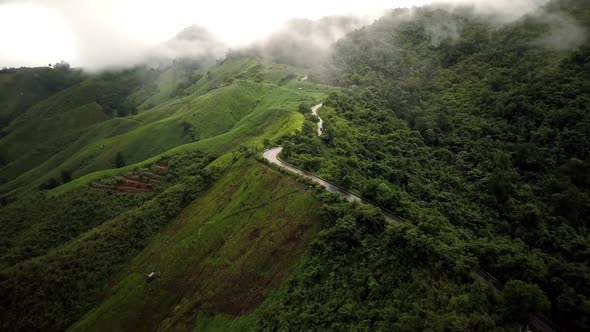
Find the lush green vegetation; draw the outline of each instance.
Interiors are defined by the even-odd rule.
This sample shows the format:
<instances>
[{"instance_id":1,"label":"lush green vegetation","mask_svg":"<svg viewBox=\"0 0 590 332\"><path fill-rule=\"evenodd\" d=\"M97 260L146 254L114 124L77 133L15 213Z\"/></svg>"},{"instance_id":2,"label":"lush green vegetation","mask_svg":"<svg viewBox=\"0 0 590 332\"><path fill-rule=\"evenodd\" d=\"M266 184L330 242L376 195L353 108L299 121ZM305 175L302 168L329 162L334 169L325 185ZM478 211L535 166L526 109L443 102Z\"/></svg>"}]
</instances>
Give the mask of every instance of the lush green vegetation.
<instances>
[{"instance_id":1,"label":"lush green vegetation","mask_svg":"<svg viewBox=\"0 0 590 332\"><path fill-rule=\"evenodd\" d=\"M444 242L450 236L441 237L441 233L427 232L427 222L417 226L409 224L398 224L385 227L378 209L351 205L324 198L326 204L323 210L329 225L320 235L313 247L311 256L281 292L262 311L257 330L324 330L419 331L423 330L482 331L492 330L497 326L509 326L502 308L503 299L495 294L491 289L475 281L466 273L464 258L461 254L461 249Z\"/></svg>"},{"instance_id":2,"label":"lush green vegetation","mask_svg":"<svg viewBox=\"0 0 590 332\"><path fill-rule=\"evenodd\" d=\"M17 156L1 171L9 180L2 189L11 192L0 215L3 228L0 239L0 288L3 330L64 330L93 308L76 326L82 329L124 328L137 318L145 328L192 328L199 314L201 325L215 326L226 320L232 326L239 326L226 315L251 313L281 283L300 260L319 229L316 200L295 181L243 156L260 153L262 146L300 128L304 118L296 109L302 101L325 97L333 89L299 81L292 68L249 58L238 58L206 69L175 67L162 73L142 68L93 76L34 105L12 121L0 146L6 156ZM132 174L142 174L154 167L165 167L167 175L147 192L134 193ZM154 294L153 283L145 287L144 275L156 269L162 274L160 294ZM200 282L205 293L191 293L174 285ZM169 85L180 81L182 91L170 92ZM177 315L166 317L172 307L178 308ZM119 110L126 105L133 109L123 115ZM238 323L250 327L254 317ZM144 83L153 78L158 85ZM241 262L230 268L228 262ZM197 266L205 270L196 275ZM230 228L234 235L227 240Z\"/></svg>"},{"instance_id":3,"label":"lush green vegetation","mask_svg":"<svg viewBox=\"0 0 590 332\"><path fill-rule=\"evenodd\" d=\"M80 71L72 70L59 66L55 69L48 68L13 68L0 70L0 137L7 135L4 129L12 120L20 115L30 107L48 97L77 83L82 80L83 76Z\"/></svg>"},{"instance_id":4,"label":"lush green vegetation","mask_svg":"<svg viewBox=\"0 0 590 332\"><path fill-rule=\"evenodd\" d=\"M541 17L529 17L497 30L470 13L452 14L439 10L424 9L417 12L411 21L402 10L394 12L368 27L352 33L338 44L335 58L340 67L340 84L357 86L344 93L330 96L320 113L325 121L325 134L314 138L313 123L309 122L301 133L285 144L284 158L357 192L400 214L421 228L421 232L455 242L454 246L469 247L459 255L470 265L480 265L503 281L518 280L540 287L551 304L531 308L531 312L543 311L565 328L576 330L589 329L590 270L588 262L590 250L587 228L590 205L588 174L590 169L589 65L590 47L588 42L565 48L539 42L551 26ZM548 8L565 7L588 28L590 8L584 1L553 2ZM437 39L431 33L433 24L460 26L460 35ZM535 293L535 286L522 288ZM468 329L489 329L470 325Z\"/></svg>"}]
</instances>

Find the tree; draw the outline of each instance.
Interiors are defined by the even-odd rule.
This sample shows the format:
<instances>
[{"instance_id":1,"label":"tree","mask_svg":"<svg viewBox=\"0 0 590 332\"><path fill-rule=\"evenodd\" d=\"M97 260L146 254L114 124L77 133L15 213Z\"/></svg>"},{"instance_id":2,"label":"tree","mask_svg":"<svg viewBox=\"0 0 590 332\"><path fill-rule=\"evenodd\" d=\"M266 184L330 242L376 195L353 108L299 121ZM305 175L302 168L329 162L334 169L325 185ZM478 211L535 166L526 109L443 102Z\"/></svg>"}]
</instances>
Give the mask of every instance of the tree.
<instances>
[{"instance_id":1,"label":"tree","mask_svg":"<svg viewBox=\"0 0 590 332\"><path fill-rule=\"evenodd\" d=\"M520 280L510 280L505 285L504 291L503 295L506 307L508 311L507 315L511 318L516 320L521 323L525 323L530 315L537 314L546 311L550 308L550 304L545 294L537 285L529 284Z\"/></svg>"},{"instance_id":2,"label":"tree","mask_svg":"<svg viewBox=\"0 0 590 332\"><path fill-rule=\"evenodd\" d=\"M126 164L121 153L119 152L116 154L115 161L116 168L120 168L126 165Z\"/></svg>"},{"instance_id":3,"label":"tree","mask_svg":"<svg viewBox=\"0 0 590 332\"><path fill-rule=\"evenodd\" d=\"M56 69L67 71L70 69L70 64L62 60L58 63L55 64L54 67Z\"/></svg>"},{"instance_id":4,"label":"tree","mask_svg":"<svg viewBox=\"0 0 590 332\"><path fill-rule=\"evenodd\" d=\"M496 169L487 177L487 184L489 192L494 196L499 203L503 203L507 201L513 189L511 178L508 173L498 169Z\"/></svg>"},{"instance_id":5,"label":"tree","mask_svg":"<svg viewBox=\"0 0 590 332\"><path fill-rule=\"evenodd\" d=\"M59 184L57 180L53 178L51 178L46 182L40 185L39 188L39 189L44 190L50 190L58 186Z\"/></svg>"},{"instance_id":6,"label":"tree","mask_svg":"<svg viewBox=\"0 0 590 332\"><path fill-rule=\"evenodd\" d=\"M309 113L311 112L311 108L310 104L306 102L303 102L299 104L298 110L303 114Z\"/></svg>"},{"instance_id":7,"label":"tree","mask_svg":"<svg viewBox=\"0 0 590 332\"><path fill-rule=\"evenodd\" d=\"M61 173L61 177L62 183L67 183L71 181L71 172L70 172L66 170L62 170Z\"/></svg>"}]
</instances>

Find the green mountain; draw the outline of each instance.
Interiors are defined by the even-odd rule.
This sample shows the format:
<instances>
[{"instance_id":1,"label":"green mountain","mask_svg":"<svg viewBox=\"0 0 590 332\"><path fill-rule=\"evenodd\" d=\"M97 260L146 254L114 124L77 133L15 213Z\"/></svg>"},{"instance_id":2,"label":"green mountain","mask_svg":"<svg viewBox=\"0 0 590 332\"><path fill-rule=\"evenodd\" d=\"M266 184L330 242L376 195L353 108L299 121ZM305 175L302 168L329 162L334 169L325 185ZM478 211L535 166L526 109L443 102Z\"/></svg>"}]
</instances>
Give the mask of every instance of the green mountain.
<instances>
[{"instance_id":1,"label":"green mountain","mask_svg":"<svg viewBox=\"0 0 590 332\"><path fill-rule=\"evenodd\" d=\"M73 85L81 81L84 75L79 71L66 69L58 66L55 70L51 68L7 68L0 71L0 132L2 136L6 135L4 128L15 118L25 112L28 108L52 95Z\"/></svg>"},{"instance_id":2,"label":"green mountain","mask_svg":"<svg viewBox=\"0 0 590 332\"><path fill-rule=\"evenodd\" d=\"M515 21L503 24L470 8L435 6L391 11L369 25L351 32L333 44L301 48L317 31L326 41L359 22L346 18L291 22L291 34L281 31L266 41L214 61L214 53L201 53L194 42L219 46L207 31L191 26L167 45L187 52L171 63L154 57L150 65L90 74L59 64L53 68L24 68L0 70L0 298L1 331L181 331L356 330L513 331L529 326L538 330L590 331L590 244L587 226L590 213L590 87L589 53L590 7L584 0L559 0ZM306 178L264 160L261 152L282 145L281 158L363 198L365 203L349 203ZM400 216L403 222L385 222L379 207ZM309 108L321 102L322 135L317 134L318 117Z\"/></svg>"},{"instance_id":3,"label":"green mountain","mask_svg":"<svg viewBox=\"0 0 590 332\"><path fill-rule=\"evenodd\" d=\"M315 326L312 314L320 315L327 326L343 319L325 303L348 302L350 312L359 317L373 317L375 323L410 330L443 330L451 325L460 330L492 330L500 321L523 320L532 312L543 312L565 330L589 330L590 276L588 230L590 195L588 184L590 131L590 45L586 36L572 39L576 31L590 31L590 5L581 1L551 2L545 9L500 28L468 10L451 12L433 8L416 9L409 20L409 11L397 10L338 42L334 60L340 72L339 83L351 88L330 96L320 114L324 121L324 134L318 139L313 130L303 131L284 146L283 158L369 199L407 219L418 228L409 246L423 243L423 247L407 254L414 259L404 262L381 253L399 245L385 235L377 238L357 236L361 252L333 257L330 252L317 255L318 265L337 275L347 276L337 280L322 279L313 287L306 286L306 278L292 288L293 295L286 297L269 316L267 327L294 328ZM496 311L494 302L468 291L457 291L457 283L466 288L465 273L457 272L476 265L493 275L508 289L518 283L519 297L504 300L507 308ZM370 290L362 301L343 289L357 289L373 277L379 295ZM450 310L463 295L465 313ZM353 327L361 329L374 326L355 317ZM293 325L282 320L291 316L305 317ZM429 299L424 304L416 292ZM408 302L398 303L400 295ZM403 287L414 288L410 294Z\"/></svg>"}]
</instances>

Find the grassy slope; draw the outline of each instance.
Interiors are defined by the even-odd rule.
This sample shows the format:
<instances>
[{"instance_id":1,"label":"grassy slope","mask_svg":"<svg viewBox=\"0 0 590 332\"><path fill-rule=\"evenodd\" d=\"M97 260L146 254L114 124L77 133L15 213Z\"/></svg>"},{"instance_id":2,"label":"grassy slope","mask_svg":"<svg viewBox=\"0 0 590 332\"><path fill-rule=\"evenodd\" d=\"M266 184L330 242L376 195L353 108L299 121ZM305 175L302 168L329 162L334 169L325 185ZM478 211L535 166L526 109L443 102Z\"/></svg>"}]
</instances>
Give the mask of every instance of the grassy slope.
<instances>
[{"instance_id":1,"label":"grassy slope","mask_svg":"<svg viewBox=\"0 0 590 332\"><path fill-rule=\"evenodd\" d=\"M252 319L233 320L232 316L250 313L277 287L297 264L320 228L317 203L312 194L305 191L303 186L292 179L252 160L241 160L235 164L207 193L193 202L122 272L104 292L105 301L72 327L72 331L152 330L156 329L184 331L194 328L197 314L202 309L221 314L216 318L202 312L198 321L199 326L209 329L246 326ZM144 276L154 270L160 272L162 278L149 284L144 281Z\"/></svg>"},{"instance_id":2,"label":"grassy slope","mask_svg":"<svg viewBox=\"0 0 590 332\"><path fill-rule=\"evenodd\" d=\"M41 164L53 156L77 141L82 135L95 125L106 121L110 118L96 101L105 96L118 93L141 80L143 72L139 70L135 72L124 73L119 75L104 75L93 77L58 93L38 103L16 118L7 129L8 134L0 140L0 153L8 164L0 170L0 176L4 181L8 181Z\"/></svg>"},{"instance_id":3,"label":"grassy slope","mask_svg":"<svg viewBox=\"0 0 590 332\"><path fill-rule=\"evenodd\" d=\"M77 71L70 71L56 70L45 67L39 67L37 68L23 68L0 71L0 129L7 125L13 119L24 112L31 106L39 102L81 80L82 74Z\"/></svg>"},{"instance_id":4,"label":"grassy slope","mask_svg":"<svg viewBox=\"0 0 590 332\"><path fill-rule=\"evenodd\" d=\"M306 82L298 82L291 69L284 66L265 64L253 59L242 59L225 63L202 72L202 78L186 90L184 96L170 100L131 117L107 119L89 127L70 145L53 155L39 167L33 168L0 189L30 191L51 177L57 177L61 169L74 170L75 180L50 191L55 195L66 194L69 190L86 186L89 182L107 175L117 174L138 166L150 163L163 156L186 150L206 150L222 156L209 165L229 170L207 194L196 200L123 271L105 288L103 302L76 325L75 329L143 329L190 330L196 326L210 330L247 328L253 321L256 308L284 279L299 262L309 244L319 230L318 206L312 195L305 192L300 184L252 160L242 160L233 166L235 157L242 154L232 152L241 146L261 148L265 140L274 140L301 128L303 117L297 110L299 103L304 100L324 98L331 89ZM182 134L182 122L190 122L201 140L189 144ZM112 169L114 153L121 151L130 165L122 169ZM155 283L145 284L143 277L146 271L157 269L164 277Z\"/></svg>"},{"instance_id":5,"label":"grassy slope","mask_svg":"<svg viewBox=\"0 0 590 332\"><path fill-rule=\"evenodd\" d=\"M29 170L0 187L0 192L31 191L51 178L58 178L62 168L73 172L74 178L103 169L113 168L115 155L120 151L128 164L137 163L180 146L180 149L201 149L220 154L249 141L262 142L262 137L272 139L301 127L302 117L296 111L299 102L309 98L323 98L330 89L307 82L299 82L294 79L292 69L279 65L266 64L254 59L240 59L216 66L203 73L203 77L187 90L188 96L173 99L149 110L127 118L117 118L101 122L86 129L74 142L51 156L38 166ZM200 140L191 144L191 138L183 132L182 123L190 123ZM20 159L27 161L38 162L47 156L31 155ZM19 163L15 161L14 165L3 169L4 175Z\"/></svg>"}]
</instances>

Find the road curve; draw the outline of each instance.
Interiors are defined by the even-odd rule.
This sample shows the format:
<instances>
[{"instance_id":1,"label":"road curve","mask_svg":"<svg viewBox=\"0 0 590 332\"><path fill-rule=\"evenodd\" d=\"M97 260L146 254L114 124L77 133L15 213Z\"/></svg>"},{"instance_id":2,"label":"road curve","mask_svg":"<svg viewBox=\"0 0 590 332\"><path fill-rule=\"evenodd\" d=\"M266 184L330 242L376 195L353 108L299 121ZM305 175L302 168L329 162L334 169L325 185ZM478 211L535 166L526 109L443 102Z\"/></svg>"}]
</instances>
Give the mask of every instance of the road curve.
<instances>
[{"instance_id":1,"label":"road curve","mask_svg":"<svg viewBox=\"0 0 590 332\"><path fill-rule=\"evenodd\" d=\"M319 184L330 192L339 194L342 197L349 202L358 202L376 206L375 204L352 193L332 183L298 167L283 161L278 158L278 154L282 151L283 148L279 146L265 151L263 154L263 158L270 162L290 171L290 172L298 174L303 176ZM382 208L380 208L386 222L390 223L397 222L403 222L402 218L397 216L392 212Z\"/></svg>"},{"instance_id":2,"label":"road curve","mask_svg":"<svg viewBox=\"0 0 590 332\"><path fill-rule=\"evenodd\" d=\"M373 203L358 196L332 183L298 167L283 161L278 158L279 153L284 149L279 146L265 151L263 154L264 159L285 169L293 173L301 175L319 184L330 192L338 194L350 202L359 202L378 206ZM503 291L503 284L488 273L474 266L471 271L477 279L491 287L501 294ZM540 315L532 315L530 319L531 324L540 331L547 332L552 332L562 330L544 316ZM386 222L391 223L405 221L386 209L380 208Z\"/></svg>"},{"instance_id":3,"label":"road curve","mask_svg":"<svg viewBox=\"0 0 590 332\"><path fill-rule=\"evenodd\" d=\"M350 202L360 202L363 200L355 195L342 189L335 185L312 174L313 173L308 172L288 163L282 161L278 158L278 154L282 151L283 147L275 147L264 152L263 157L270 162L290 171L308 178L324 187L330 192L336 193L340 195L345 199Z\"/></svg>"},{"instance_id":4,"label":"road curve","mask_svg":"<svg viewBox=\"0 0 590 332\"><path fill-rule=\"evenodd\" d=\"M289 163L282 161L278 157L283 148L279 146L265 151L262 156L270 162L290 171L303 176L319 184L330 192L339 194L342 197L349 202L358 202L372 205L378 207L378 205L366 199L364 199L356 195L337 185ZM380 208L381 211L387 223L404 221L404 219L394 214L393 212L386 209ZM323 106L323 102L312 107L311 111L313 115L317 116L319 120L317 124L318 128L317 131L319 137L322 133L323 129L323 120L319 117L317 111Z\"/></svg>"},{"instance_id":5,"label":"road curve","mask_svg":"<svg viewBox=\"0 0 590 332\"><path fill-rule=\"evenodd\" d=\"M317 124L318 128L317 130L318 132L318 136L321 136L323 129L323 121L318 115L317 110L323 106L323 103L320 103L320 104L313 106L311 109L312 114L316 116L319 120Z\"/></svg>"}]
</instances>

